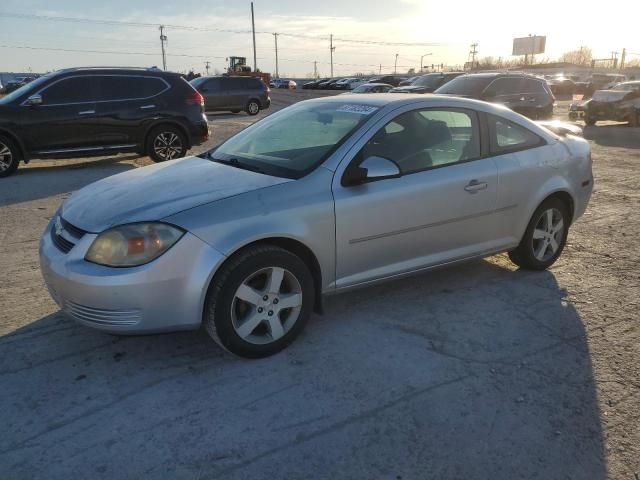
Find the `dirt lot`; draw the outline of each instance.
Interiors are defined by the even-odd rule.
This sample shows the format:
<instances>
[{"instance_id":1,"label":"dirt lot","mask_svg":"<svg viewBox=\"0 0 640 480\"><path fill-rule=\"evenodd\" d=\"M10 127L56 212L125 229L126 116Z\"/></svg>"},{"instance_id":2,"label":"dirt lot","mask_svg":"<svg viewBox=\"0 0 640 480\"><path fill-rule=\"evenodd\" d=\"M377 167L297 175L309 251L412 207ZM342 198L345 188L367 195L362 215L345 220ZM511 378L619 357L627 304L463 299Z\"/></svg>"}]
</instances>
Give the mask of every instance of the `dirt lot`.
<instances>
[{"instance_id":1,"label":"dirt lot","mask_svg":"<svg viewBox=\"0 0 640 480\"><path fill-rule=\"evenodd\" d=\"M118 338L76 325L64 317L47 294L38 268L37 247L41 231L64 197L93 180L150 163L133 157L66 161L36 161L0 183L0 479L142 478L147 479L307 479L311 478L388 479L638 479L640 474L640 212L640 130L615 124L587 129L593 150L596 188L587 214L572 228L565 253L548 273L517 271L504 255L327 299L325 316L315 316L304 334L285 352L267 359L249 362L223 353L201 332ZM245 115L211 115L215 144L252 120ZM302 95L276 92L275 109Z\"/></svg>"}]
</instances>

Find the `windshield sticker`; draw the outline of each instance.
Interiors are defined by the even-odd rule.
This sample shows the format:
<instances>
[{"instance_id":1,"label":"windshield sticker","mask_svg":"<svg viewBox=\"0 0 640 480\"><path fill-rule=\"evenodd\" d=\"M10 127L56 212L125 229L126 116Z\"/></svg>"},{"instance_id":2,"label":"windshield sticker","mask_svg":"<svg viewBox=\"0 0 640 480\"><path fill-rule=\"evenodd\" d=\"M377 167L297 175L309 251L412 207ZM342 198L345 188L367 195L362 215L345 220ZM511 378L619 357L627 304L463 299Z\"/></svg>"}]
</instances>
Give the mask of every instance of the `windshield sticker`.
<instances>
[{"instance_id":1,"label":"windshield sticker","mask_svg":"<svg viewBox=\"0 0 640 480\"><path fill-rule=\"evenodd\" d=\"M364 115L369 115L379 109L373 106L354 104L345 104L337 109L337 112L341 112L354 113Z\"/></svg>"}]
</instances>

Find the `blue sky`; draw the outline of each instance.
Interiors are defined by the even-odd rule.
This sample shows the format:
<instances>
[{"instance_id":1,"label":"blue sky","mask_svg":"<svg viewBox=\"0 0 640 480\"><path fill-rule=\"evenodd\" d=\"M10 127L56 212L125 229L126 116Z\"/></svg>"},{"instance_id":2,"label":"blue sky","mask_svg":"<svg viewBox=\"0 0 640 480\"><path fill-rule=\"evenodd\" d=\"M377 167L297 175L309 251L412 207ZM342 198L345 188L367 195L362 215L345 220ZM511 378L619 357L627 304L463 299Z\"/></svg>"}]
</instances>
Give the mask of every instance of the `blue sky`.
<instances>
[{"instance_id":1,"label":"blue sky","mask_svg":"<svg viewBox=\"0 0 640 480\"><path fill-rule=\"evenodd\" d=\"M599 57L624 48L640 54L640 38L637 34L637 20L640 16L640 2L624 1L615 9L590 7L587 1L579 5L548 0L538 0L529 7L524 3L504 0L459 0L454 3L441 0L370 0L366 2L326 0L322 1L255 0L256 29L263 33L257 34L258 68L273 73L275 69L274 40L270 32L301 34L319 38L279 37L280 75L301 76L312 72L314 59L322 76L329 74L329 32L336 36L334 59L336 75L379 71L392 71L396 53L400 70L419 66L421 56L430 52L424 63L463 64L467 59L469 44L478 41L480 54L509 58L512 38L532 33L547 36L547 54L552 57L581 45L591 46ZM123 65L144 66L161 65L158 31L153 27L130 27L0 17L0 71L43 71L70 66L89 65ZM0 13L10 13L93 18L247 31L250 27L249 1L183 0L177 3L146 0L113 0L104 2L72 0L1 0ZM251 35L244 33L228 33L167 28L168 68L181 71L192 68L203 72L205 60L210 60L213 69L223 71L226 56L235 55L252 58ZM430 44L428 46L400 46L357 44L342 40L359 39L390 42ZM36 50L40 48L106 51L115 53L94 53Z\"/></svg>"}]
</instances>

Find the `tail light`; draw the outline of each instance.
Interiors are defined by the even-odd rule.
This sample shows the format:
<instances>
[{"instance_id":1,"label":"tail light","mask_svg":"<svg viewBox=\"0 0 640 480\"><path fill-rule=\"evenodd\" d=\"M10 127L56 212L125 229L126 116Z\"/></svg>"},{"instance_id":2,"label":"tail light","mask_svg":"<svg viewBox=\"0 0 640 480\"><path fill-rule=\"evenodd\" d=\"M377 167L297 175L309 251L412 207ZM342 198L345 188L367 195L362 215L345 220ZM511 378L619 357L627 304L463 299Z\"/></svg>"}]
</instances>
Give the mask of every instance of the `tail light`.
<instances>
[{"instance_id":1,"label":"tail light","mask_svg":"<svg viewBox=\"0 0 640 480\"><path fill-rule=\"evenodd\" d=\"M199 105L204 108L204 98L199 92L195 91L194 90L186 99L186 103L189 105Z\"/></svg>"}]
</instances>

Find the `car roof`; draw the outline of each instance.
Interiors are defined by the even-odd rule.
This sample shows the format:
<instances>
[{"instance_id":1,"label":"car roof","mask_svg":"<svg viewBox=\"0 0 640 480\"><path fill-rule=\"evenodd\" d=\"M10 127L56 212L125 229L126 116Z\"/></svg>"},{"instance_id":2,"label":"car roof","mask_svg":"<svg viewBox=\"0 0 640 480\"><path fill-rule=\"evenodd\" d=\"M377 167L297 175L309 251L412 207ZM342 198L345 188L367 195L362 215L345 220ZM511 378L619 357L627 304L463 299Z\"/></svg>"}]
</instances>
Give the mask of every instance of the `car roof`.
<instances>
[{"instance_id":1,"label":"car roof","mask_svg":"<svg viewBox=\"0 0 640 480\"><path fill-rule=\"evenodd\" d=\"M467 73L463 75L467 77L484 78L511 77L513 78L522 77L539 80L544 80L534 75L522 72L479 72L477 73Z\"/></svg>"},{"instance_id":2,"label":"car roof","mask_svg":"<svg viewBox=\"0 0 640 480\"><path fill-rule=\"evenodd\" d=\"M154 67L149 68L127 67L117 67L102 66L98 67L79 67L67 68L53 72L54 75L62 75L78 73L93 73L98 74L115 73L145 75L155 75L180 76L180 74L175 72L167 72Z\"/></svg>"}]
</instances>

